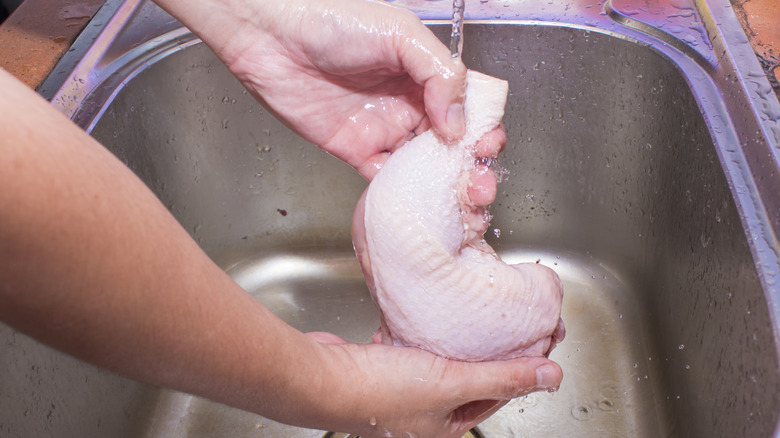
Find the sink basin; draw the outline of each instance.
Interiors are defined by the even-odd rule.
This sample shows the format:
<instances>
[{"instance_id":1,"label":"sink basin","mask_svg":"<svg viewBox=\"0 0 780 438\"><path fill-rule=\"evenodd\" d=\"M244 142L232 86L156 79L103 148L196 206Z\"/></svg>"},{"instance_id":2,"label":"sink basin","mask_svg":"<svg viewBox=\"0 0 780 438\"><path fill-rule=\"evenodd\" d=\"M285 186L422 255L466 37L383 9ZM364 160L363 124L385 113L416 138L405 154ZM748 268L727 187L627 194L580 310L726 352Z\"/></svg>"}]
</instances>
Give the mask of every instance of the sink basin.
<instances>
[{"instance_id":1,"label":"sink basin","mask_svg":"<svg viewBox=\"0 0 780 438\"><path fill-rule=\"evenodd\" d=\"M534 394L514 400L476 430L485 438L518 436L643 437L780 436L780 366L778 360L778 246L773 206L763 185L774 177L771 160L765 161L760 179L742 133L761 119L737 119L733 108L747 101L725 94L707 54L694 56L650 33L597 11L586 20L471 20L465 27L464 61L467 66L510 81L510 96L504 121L509 141L499 163L506 171L500 184L488 240L507 262L537 261L556 270L565 284L563 314L568 336L551 354L566 374L560 392ZM329 331L355 342L369 342L379 323L352 249L349 231L352 209L367 183L349 167L297 137L254 101L206 46L175 25L152 45L164 49L125 59L123 63L82 96L71 116L140 176L209 255L252 295L291 325L303 331ZM0 325L0 436L224 437L323 437L328 432L295 428L193 396L142 384L93 368ZM449 36L448 25L432 21L429 26L445 41Z\"/></svg>"}]
</instances>

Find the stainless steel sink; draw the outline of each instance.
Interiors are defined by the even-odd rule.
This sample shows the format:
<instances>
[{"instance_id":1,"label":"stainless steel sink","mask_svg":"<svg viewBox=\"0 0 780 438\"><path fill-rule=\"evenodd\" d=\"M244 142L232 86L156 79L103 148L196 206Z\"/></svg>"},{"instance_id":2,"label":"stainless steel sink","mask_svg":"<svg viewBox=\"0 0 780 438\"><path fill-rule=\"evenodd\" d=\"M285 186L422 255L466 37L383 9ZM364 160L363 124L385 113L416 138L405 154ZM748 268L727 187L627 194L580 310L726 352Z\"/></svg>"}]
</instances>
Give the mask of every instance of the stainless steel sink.
<instances>
[{"instance_id":1,"label":"stainless steel sink","mask_svg":"<svg viewBox=\"0 0 780 438\"><path fill-rule=\"evenodd\" d=\"M500 162L506 170L493 211L490 241L507 261L538 261L555 269L566 284L563 313L568 337L552 354L566 374L560 391L518 398L477 429L485 438L518 436L647 437L780 436L780 367L778 359L780 232L777 106L747 57L726 1L674 2L680 14L667 17L619 2L591 6L577 0L530 10L521 3L475 4L465 31L464 60L468 66L511 81L505 121L509 142ZM116 14L52 93L53 101L137 173L216 262L257 299L301 331L329 331L356 342L368 342L379 323L350 245L350 217L365 182L350 168L297 137L255 102L205 46L150 3L115 4ZM2 326L0 330L0 436L225 437L323 437L326 432L293 428L196 397L138 383L86 365ZM440 4L411 4L424 18L441 18ZM675 25L687 18L684 36L664 28L663 19ZM430 26L443 40L449 36L448 25L431 20ZM137 42L138 26L153 29Z\"/></svg>"}]
</instances>

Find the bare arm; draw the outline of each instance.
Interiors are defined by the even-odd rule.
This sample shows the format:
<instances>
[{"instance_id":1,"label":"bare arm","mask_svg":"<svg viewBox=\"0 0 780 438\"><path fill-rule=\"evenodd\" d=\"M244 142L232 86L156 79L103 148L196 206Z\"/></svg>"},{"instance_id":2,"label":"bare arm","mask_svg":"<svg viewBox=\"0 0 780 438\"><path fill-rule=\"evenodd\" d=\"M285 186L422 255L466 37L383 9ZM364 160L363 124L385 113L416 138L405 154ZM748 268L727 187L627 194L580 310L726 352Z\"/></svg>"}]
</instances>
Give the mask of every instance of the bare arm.
<instances>
[{"instance_id":1,"label":"bare arm","mask_svg":"<svg viewBox=\"0 0 780 438\"><path fill-rule=\"evenodd\" d=\"M0 293L0 320L72 355L136 379L198 395L295 425L351 432L367 437L407 432L426 437L456 437L514 396L559 385L562 374L556 364L542 358L478 364L451 362L416 349L342 343L328 336L305 336L277 319L212 263L142 182L99 144L47 105L41 98L0 69ZM333 25L301 46L297 29L281 29L272 39L256 23L277 23L243 9L240 14L220 3L161 0L162 4L203 36L256 96L305 137L348 162L370 179L388 152L401 145L406 137L432 125L447 135L457 135L459 118L448 110L460 100L459 78L463 68L445 63L422 42L431 40L404 12L390 12L377 28L403 22L401 39L376 38L356 61L333 56L312 62L313 44L345 35ZM336 18L352 17L352 12L333 8L342 2L275 2L287 6L323 5ZM374 19L372 1L356 1L357 29ZM311 106L303 108L292 98L305 84ZM394 102L387 111L366 110L365 102ZM330 106L329 118L315 120L323 102ZM286 65L285 69L262 73L262 65ZM241 1L240 7L257 6L259 2ZM350 37L365 42L357 31ZM362 122L355 132L353 120ZM309 115L300 119L298 109ZM291 46L277 45L290 39Z\"/></svg>"},{"instance_id":2,"label":"bare arm","mask_svg":"<svg viewBox=\"0 0 780 438\"><path fill-rule=\"evenodd\" d=\"M83 359L143 380L230 401L235 405L263 411L263 393L275 393L282 384L293 393L309 391L283 367L269 367L268 362L296 363L301 370L315 377L320 371L308 368L325 352L314 342L279 321L212 263L140 180L95 141L50 108L40 98L0 70L1 149L0 164L0 276L0 318L16 328ZM221 376L221 382L213 386L204 376Z\"/></svg>"},{"instance_id":3,"label":"bare arm","mask_svg":"<svg viewBox=\"0 0 780 438\"><path fill-rule=\"evenodd\" d=\"M464 132L463 100L466 68L459 59L451 59L450 52L412 12L381 0L215 0L194 4L181 0L157 0L158 4L167 10L201 37L250 92L301 136L351 165L370 180L388 156L411 137L433 126L444 138L460 138Z\"/></svg>"},{"instance_id":4,"label":"bare arm","mask_svg":"<svg viewBox=\"0 0 780 438\"><path fill-rule=\"evenodd\" d=\"M286 325L260 305L211 262L143 183L99 144L47 105L41 98L0 69L0 133L0 276L0 320L72 355L139 380L203 396L295 425L346 431L372 436L408 430L421 436L458 436L506 400L530 391L559 385L560 368L543 359L477 364L453 363L415 349L376 345L322 344Z\"/></svg>"}]
</instances>

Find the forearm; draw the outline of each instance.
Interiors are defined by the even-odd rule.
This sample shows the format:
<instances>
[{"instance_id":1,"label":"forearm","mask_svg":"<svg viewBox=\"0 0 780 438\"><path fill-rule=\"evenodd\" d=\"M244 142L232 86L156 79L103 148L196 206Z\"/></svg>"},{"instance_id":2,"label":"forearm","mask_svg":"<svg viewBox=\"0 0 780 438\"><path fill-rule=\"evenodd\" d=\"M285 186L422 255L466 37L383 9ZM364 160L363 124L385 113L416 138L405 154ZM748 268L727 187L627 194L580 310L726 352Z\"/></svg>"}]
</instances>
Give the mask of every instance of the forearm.
<instances>
[{"instance_id":1,"label":"forearm","mask_svg":"<svg viewBox=\"0 0 780 438\"><path fill-rule=\"evenodd\" d=\"M260 305L211 262L143 183L100 145L48 106L42 99L0 70L0 290L0 320L68 353L136 379L195 394L296 425L351 432L367 437L408 432L427 437L458 437L503 400L561 383L560 368L542 358L476 364L449 361L418 349L356 344L322 345L283 323ZM370 179L404 139L431 126L451 139L463 135L462 105L465 69L410 11L373 0L212 0L192 3L181 0L158 0L159 4L196 32L218 55L253 94L301 136L352 165Z\"/></svg>"},{"instance_id":2,"label":"forearm","mask_svg":"<svg viewBox=\"0 0 780 438\"><path fill-rule=\"evenodd\" d=\"M49 107L44 101L0 71L0 88L4 94L0 102L0 133L0 261L0 320L70 354L137 379L210 397L225 403L273 416L278 405L284 406L286 400L316 399L306 392L315 390L322 347L278 320L213 264L141 181L97 143Z\"/></svg>"}]
</instances>

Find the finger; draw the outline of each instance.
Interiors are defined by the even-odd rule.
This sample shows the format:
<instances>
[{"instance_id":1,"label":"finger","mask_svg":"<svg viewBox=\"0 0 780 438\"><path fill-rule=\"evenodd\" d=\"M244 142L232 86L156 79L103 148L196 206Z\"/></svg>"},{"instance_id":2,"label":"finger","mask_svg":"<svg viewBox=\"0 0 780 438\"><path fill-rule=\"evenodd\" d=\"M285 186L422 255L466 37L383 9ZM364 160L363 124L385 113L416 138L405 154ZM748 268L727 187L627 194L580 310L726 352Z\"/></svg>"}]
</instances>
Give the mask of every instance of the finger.
<instances>
[{"instance_id":1,"label":"finger","mask_svg":"<svg viewBox=\"0 0 780 438\"><path fill-rule=\"evenodd\" d=\"M360 265L365 280L368 287L371 291L375 290L373 278L372 266L368 250L368 246L366 238L365 219L365 205L368 188L362 194L357 203L353 214L351 230L351 235L354 249Z\"/></svg>"},{"instance_id":2,"label":"finger","mask_svg":"<svg viewBox=\"0 0 780 438\"><path fill-rule=\"evenodd\" d=\"M434 128L440 135L449 140L458 140L466 133L464 108L465 82L466 69L459 58L453 61L450 57L452 68L446 74L440 73L431 75L424 83L424 102L426 111Z\"/></svg>"},{"instance_id":3,"label":"finger","mask_svg":"<svg viewBox=\"0 0 780 438\"><path fill-rule=\"evenodd\" d=\"M390 156L390 152L380 152L369 157L360 164L355 167L359 174L364 177L367 181L371 181L381 169L384 164Z\"/></svg>"},{"instance_id":4,"label":"finger","mask_svg":"<svg viewBox=\"0 0 780 438\"><path fill-rule=\"evenodd\" d=\"M396 45L401 63L413 80L424 87L424 101L426 111L435 130L446 139L451 140L459 139L465 132L465 121L463 103L465 92L466 68L459 58L452 58L449 51L412 12L407 21L407 27L396 35Z\"/></svg>"},{"instance_id":5,"label":"finger","mask_svg":"<svg viewBox=\"0 0 780 438\"><path fill-rule=\"evenodd\" d=\"M334 334L326 332L310 332L305 334L323 344L348 344L348 341Z\"/></svg>"},{"instance_id":6,"label":"finger","mask_svg":"<svg viewBox=\"0 0 780 438\"><path fill-rule=\"evenodd\" d=\"M549 355L558 343L560 343L565 337L566 332L564 323L562 319L559 319L558 324L556 328L551 337L550 345L548 349L545 353L545 357L549 357Z\"/></svg>"},{"instance_id":7,"label":"finger","mask_svg":"<svg viewBox=\"0 0 780 438\"><path fill-rule=\"evenodd\" d=\"M561 368L554 362L542 357L507 360L479 363L461 363L461 369L454 372L463 372L470 377L460 381L460 395L471 401L480 400L509 400L532 392L544 390L556 390L560 385L563 376Z\"/></svg>"},{"instance_id":8,"label":"finger","mask_svg":"<svg viewBox=\"0 0 780 438\"><path fill-rule=\"evenodd\" d=\"M485 134L480 138L475 146L475 156L483 158L496 158L499 153L504 149L507 139L505 129L502 122L500 125L491 131Z\"/></svg>"},{"instance_id":9,"label":"finger","mask_svg":"<svg viewBox=\"0 0 780 438\"><path fill-rule=\"evenodd\" d=\"M382 344L383 342L382 331L381 327L376 330L376 331L372 337L372 343L377 344Z\"/></svg>"},{"instance_id":10,"label":"finger","mask_svg":"<svg viewBox=\"0 0 780 438\"><path fill-rule=\"evenodd\" d=\"M475 426L494 413L509 402L507 400L477 400L461 406L451 413L451 423L461 431L461 435Z\"/></svg>"},{"instance_id":11,"label":"finger","mask_svg":"<svg viewBox=\"0 0 780 438\"><path fill-rule=\"evenodd\" d=\"M428 130L432 128L432 125L428 116L427 115L423 117L418 125L414 130L414 135L419 135Z\"/></svg>"},{"instance_id":12,"label":"finger","mask_svg":"<svg viewBox=\"0 0 780 438\"><path fill-rule=\"evenodd\" d=\"M468 196L471 203L476 206L488 206L495 200L497 191L497 178L495 173L486 165L479 163L471 173L470 178L470 184L468 187Z\"/></svg>"}]
</instances>

